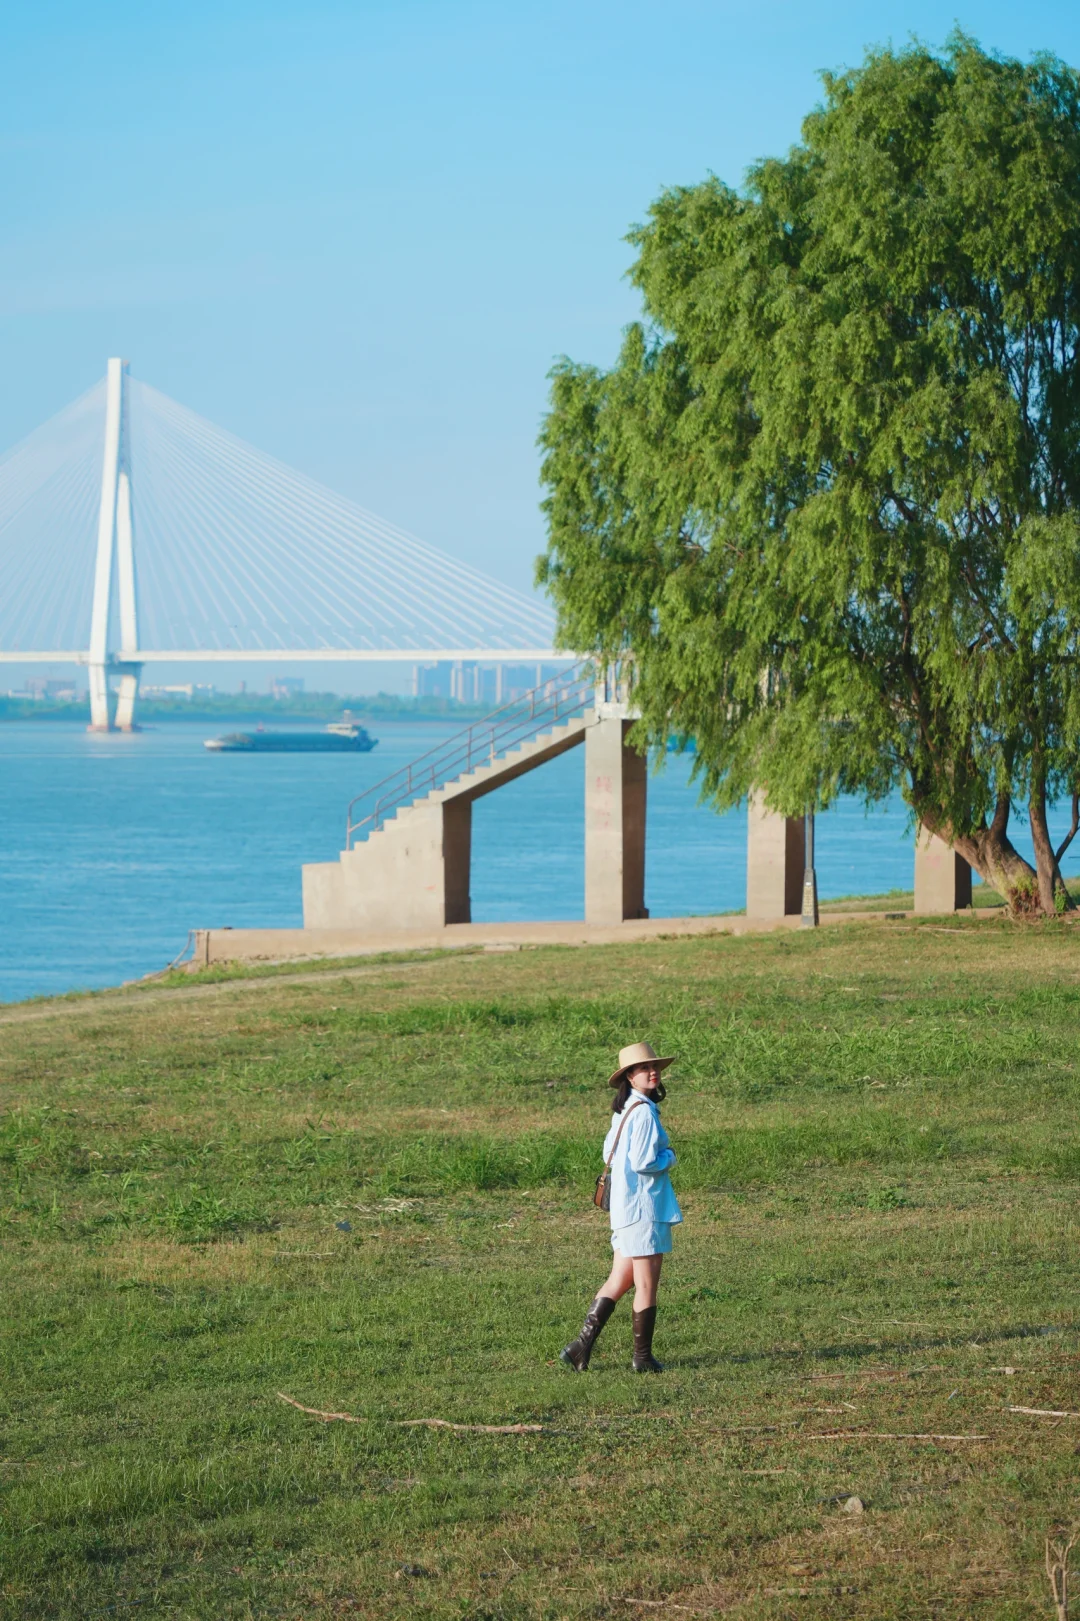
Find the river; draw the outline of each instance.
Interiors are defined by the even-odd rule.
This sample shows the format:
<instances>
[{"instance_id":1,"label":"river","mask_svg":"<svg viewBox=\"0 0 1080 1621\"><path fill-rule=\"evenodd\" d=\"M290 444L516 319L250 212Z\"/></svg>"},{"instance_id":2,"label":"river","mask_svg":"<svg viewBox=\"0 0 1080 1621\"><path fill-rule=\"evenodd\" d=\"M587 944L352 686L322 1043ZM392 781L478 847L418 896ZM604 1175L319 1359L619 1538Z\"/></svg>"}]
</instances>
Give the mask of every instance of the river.
<instances>
[{"instance_id":1,"label":"river","mask_svg":"<svg viewBox=\"0 0 1080 1621\"><path fill-rule=\"evenodd\" d=\"M72 723L27 721L0 725L0 1001L108 985L159 969L181 951L191 927L301 925L300 864L337 858L349 799L456 730L454 724L402 721L373 724L380 746L368 756L211 754L201 746L221 725L170 722L134 735L94 735ZM577 749L481 800L474 806L473 920L574 919L583 909L583 750ZM745 812L720 816L698 804L686 757L671 757L649 783L646 901L654 917L739 910L745 899ZM912 851L905 810L897 799L867 816L859 803L845 801L817 820L817 863L821 898L911 887Z\"/></svg>"}]
</instances>

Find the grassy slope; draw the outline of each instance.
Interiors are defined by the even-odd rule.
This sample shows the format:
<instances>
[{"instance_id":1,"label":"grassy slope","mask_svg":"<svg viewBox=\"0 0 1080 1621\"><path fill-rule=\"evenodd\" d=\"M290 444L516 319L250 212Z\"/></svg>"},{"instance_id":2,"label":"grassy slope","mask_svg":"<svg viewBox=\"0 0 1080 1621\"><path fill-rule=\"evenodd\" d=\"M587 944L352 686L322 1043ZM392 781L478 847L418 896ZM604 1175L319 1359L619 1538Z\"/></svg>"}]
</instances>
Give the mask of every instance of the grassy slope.
<instances>
[{"instance_id":1,"label":"grassy slope","mask_svg":"<svg viewBox=\"0 0 1080 1621\"><path fill-rule=\"evenodd\" d=\"M1009 1414L1005 1407L1079 1408L1075 1279L1079 1004L1076 936L1062 925L1031 933L974 923L833 928L816 935L675 941L636 947L459 957L60 1002L0 1013L3 1374L0 1391L0 1615L24 1618L114 1613L211 1618L261 1616L584 1617L662 1613L623 1601L642 1598L741 1616L1021 1617L1044 1612L1043 1535L1074 1512L1079 1423ZM628 1306L619 1308L587 1378L568 1376L552 1361L604 1272L607 1236L589 1203L611 1051L638 1034L680 1055L666 1109L687 1220L665 1274L658 1345L670 1371L651 1381L628 1374ZM459 1422L545 1422L553 1434L496 1437L394 1427L391 1420L438 1416ZM363 1425L323 1425L283 1405L274 1392L364 1417ZM972 1442L877 1439L891 1432L987 1436ZM840 1510L849 1493L865 1499L862 1517Z\"/></svg>"}]
</instances>

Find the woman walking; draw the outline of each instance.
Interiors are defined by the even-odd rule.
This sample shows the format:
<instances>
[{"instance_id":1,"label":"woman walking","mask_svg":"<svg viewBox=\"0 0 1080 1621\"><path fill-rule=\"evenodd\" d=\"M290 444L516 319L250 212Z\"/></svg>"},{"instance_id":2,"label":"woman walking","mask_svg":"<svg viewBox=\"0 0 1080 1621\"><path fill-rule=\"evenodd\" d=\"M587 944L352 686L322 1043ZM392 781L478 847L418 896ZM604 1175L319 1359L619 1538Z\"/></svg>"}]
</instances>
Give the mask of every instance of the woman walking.
<instances>
[{"instance_id":1,"label":"woman walking","mask_svg":"<svg viewBox=\"0 0 1080 1621\"><path fill-rule=\"evenodd\" d=\"M649 1043L639 1042L619 1051L619 1065L608 1084L616 1090L612 1123L604 1144L604 1158L611 1174L610 1211L614 1257L611 1273L589 1308L580 1335L560 1352L562 1362L579 1373L587 1370L596 1339L621 1298L633 1285L635 1292L633 1316L633 1370L659 1374L663 1367L652 1354L657 1294L663 1257L672 1247L671 1228L683 1220L668 1173L677 1161L660 1120L658 1104L667 1094L660 1074L675 1060L658 1057Z\"/></svg>"}]
</instances>

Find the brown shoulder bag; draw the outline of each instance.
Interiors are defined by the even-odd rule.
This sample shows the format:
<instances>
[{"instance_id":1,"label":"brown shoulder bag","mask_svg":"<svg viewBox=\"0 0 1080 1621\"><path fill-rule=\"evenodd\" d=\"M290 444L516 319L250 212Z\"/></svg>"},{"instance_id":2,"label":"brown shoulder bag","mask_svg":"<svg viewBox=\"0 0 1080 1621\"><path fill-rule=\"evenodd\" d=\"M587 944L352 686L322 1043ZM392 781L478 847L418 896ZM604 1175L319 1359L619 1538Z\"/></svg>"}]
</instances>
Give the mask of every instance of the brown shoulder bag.
<instances>
[{"instance_id":1,"label":"brown shoulder bag","mask_svg":"<svg viewBox=\"0 0 1080 1621\"><path fill-rule=\"evenodd\" d=\"M594 1191L593 1200L594 1205L605 1212L610 1211L611 1181L611 1169L625 1123L628 1115L643 1104L635 1103L629 1105L624 1109L611 1154L605 1165L604 1169L597 1178Z\"/></svg>"}]
</instances>

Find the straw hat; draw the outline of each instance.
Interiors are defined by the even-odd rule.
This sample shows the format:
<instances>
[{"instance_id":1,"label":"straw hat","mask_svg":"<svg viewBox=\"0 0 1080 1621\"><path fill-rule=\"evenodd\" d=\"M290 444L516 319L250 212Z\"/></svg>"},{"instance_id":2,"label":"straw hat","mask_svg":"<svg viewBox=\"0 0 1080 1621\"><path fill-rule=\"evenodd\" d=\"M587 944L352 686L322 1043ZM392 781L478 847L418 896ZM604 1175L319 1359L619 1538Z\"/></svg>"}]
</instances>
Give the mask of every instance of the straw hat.
<instances>
[{"instance_id":1,"label":"straw hat","mask_svg":"<svg viewBox=\"0 0 1080 1621\"><path fill-rule=\"evenodd\" d=\"M623 1048L619 1053L619 1066L609 1080L609 1086L617 1087L627 1070L639 1065L654 1064L663 1070L675 1061L672 1057L660 1058L649 1043L639 1042Z\"/></svg>"}]
</instances>

